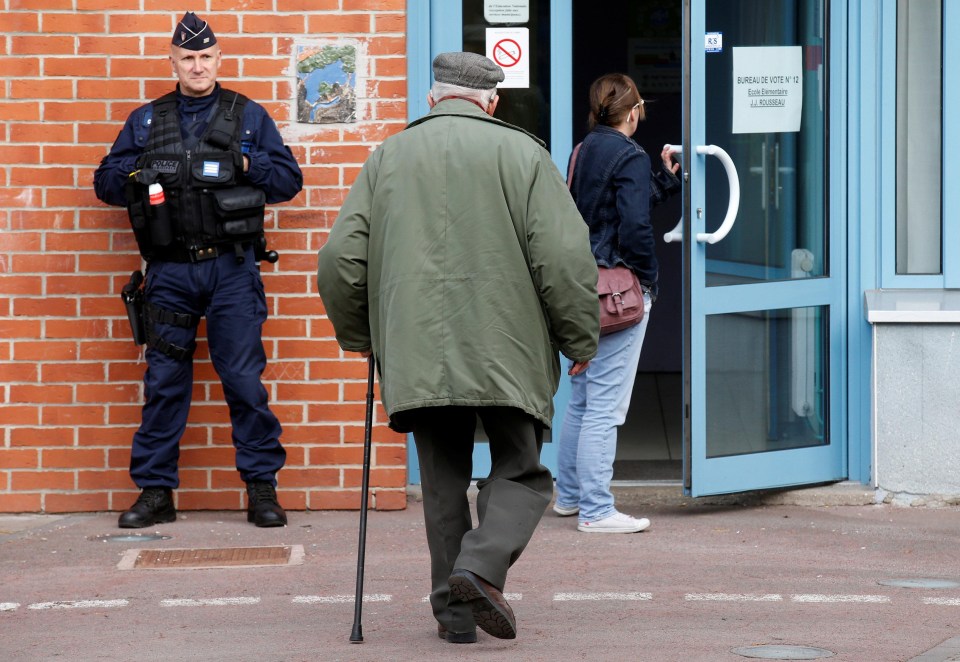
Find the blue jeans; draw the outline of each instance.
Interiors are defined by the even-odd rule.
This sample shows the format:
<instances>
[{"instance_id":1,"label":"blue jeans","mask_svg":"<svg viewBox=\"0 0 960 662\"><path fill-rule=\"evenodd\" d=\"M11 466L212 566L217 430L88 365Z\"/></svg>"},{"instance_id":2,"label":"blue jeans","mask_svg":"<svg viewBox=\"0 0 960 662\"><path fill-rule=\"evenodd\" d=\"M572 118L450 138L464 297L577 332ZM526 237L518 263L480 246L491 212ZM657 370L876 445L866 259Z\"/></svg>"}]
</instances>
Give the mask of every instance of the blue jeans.
<instances>
[{"instance_id":1,"label":"blue jeans","mask_svg":"<svg viewBox=\"0 0 960 662\"><path fill-rule=\"evenodd\" d=\"M565 507L579 506L579 522L593 522L615 514L614 499L610 490L617 439L617 427L624 423L629 406L643 341L649 319L651 304L649 295L645 294L645 316L640 324L600 338L598 352L584 372L571 378L572 389L559 438L556 504Z\"/></svg>"}]
</instances>

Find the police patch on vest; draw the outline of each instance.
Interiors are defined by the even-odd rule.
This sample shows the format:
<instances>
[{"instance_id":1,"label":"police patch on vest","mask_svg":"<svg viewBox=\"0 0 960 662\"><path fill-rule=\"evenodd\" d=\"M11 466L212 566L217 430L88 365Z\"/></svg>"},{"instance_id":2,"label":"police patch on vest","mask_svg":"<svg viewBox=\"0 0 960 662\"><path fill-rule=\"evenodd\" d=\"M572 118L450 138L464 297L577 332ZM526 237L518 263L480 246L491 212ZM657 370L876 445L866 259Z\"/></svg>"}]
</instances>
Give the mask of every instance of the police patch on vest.
<instances>
[{"instance_id":1,"label":"police patch on vest","mask_svg":"<svg viewBox=\"0 0 960 662\"><path fill-rule=\"evenodd\" d=\"M161 173L168 174L176 174L179 169L179 161L175 160L155 160L150 163L150 167L151 167Z\"/></svg>"},{"instance_id":2,"label":"police patch on vest","mask_svg":"<svg viewBox=\"0 0 960 662\"><path fill-rule=\"evenodd\" d=\"M203 161L203 176L208 177L218 177L220 169L220 163L216 161Z\"/></svg>"}]
</instances>

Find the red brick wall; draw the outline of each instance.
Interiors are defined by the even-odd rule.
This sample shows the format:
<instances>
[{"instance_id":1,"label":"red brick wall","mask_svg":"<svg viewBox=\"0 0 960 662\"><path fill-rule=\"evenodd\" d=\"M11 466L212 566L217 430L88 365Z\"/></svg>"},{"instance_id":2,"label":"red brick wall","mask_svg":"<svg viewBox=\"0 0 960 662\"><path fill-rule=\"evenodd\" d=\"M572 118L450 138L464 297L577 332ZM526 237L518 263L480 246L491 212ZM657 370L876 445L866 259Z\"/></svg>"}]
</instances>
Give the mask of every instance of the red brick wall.
<instances>
[{"instance_id":1,"label":"red brick wall","mask_svg":"<svg viewBox=\"0 0 960 662\"><path fill-rule=\"evenodd\" d=\"M378 143L404 126L406 114L405 1L395 0L6 0L0 19L0 315L0 512L64 512L126 509L137 492L127 473L131 437L139 423L144 362L132 340L118 292L140 261L124 210L101 205L92 191L92 174L132 109L174 88L168 54L170 34L186 9L210 21L225 56L220 80L265 105L303 168L305 189L291 202L273 207L267 218L269 245L280 253L279 263L261 265L271 314L263 332L269 364L264 377L273 408L283 423L288 462L279 476L281 503L291 509L352 509L360 506L367 362L339 351L314 286L316 255L363 160ZM208 359L202 323L195 367L194 401L187 431L181 443L179 507L185 509L238 509L244 507L243 485L234 467L229 421L219 381ZM368 78L356 124L297 125L292 102L295 92L292 54L296 43L345 39L359 44ZM405 506L406 439L387 430L379 404L375 413L371 508L397 509Z\"/></svg>"}]
</instances>

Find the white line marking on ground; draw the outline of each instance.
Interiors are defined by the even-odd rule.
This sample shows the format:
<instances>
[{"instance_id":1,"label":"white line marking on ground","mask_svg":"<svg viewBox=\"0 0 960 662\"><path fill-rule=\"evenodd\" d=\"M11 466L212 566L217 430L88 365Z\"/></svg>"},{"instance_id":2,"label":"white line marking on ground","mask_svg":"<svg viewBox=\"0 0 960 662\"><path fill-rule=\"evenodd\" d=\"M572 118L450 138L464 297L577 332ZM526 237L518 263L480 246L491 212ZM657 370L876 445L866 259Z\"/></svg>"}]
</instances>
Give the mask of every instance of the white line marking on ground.
<instances>
[{"instance_id":1,"label":"white line marking on ground","mask_svg":"<svg viewBox=\"0 0 960 662\"><path fill-rule=\"evenodd\" d=\"M890 603L892 599L888 596L876 595L832 595L810 594L800 594L790 597L794 602L809 603Z\"/></svg>"},{"instance_id":2,"label":"white line marking on ground","mask_svg":"<svg viewBox=\"0 0 960 662\"><path fill-rule=\"evenodd\" d=\"M124 607L128 605L129 601L125 599L118 599L114 600L86 600L66 601L35 603L29 605L27 609L36 610L59 609L90 608L111 608Z\"/></svg>"},{"instance_id":3,"label":"white line marking on ground","mask_svg":"<svg viewBox=\"0 0 960 662\"><path fill-rule=\"evenodd\" d=\"M767 602L782 601L782 596L778 594L764 594L760 595L754 594L736 594L714 593L706 593L704 594L687 594L684 599L688 601L719 601L742 602Z\"/></svg>"},{"instance_id":4,"label":"white line marking on ground","mask_svg":"<svg viewBox=\"0 0 960 662\"><path fill-rule=\"evenodd\" d=\"M931 598L923 598L923 603L926 604L940 605L951 606L960 606L960 598Z\"/></svg>"},{"instance_id":5,"label":"white line marking on ground","mask_svg":"<svg viewBox=\"0 0 960 662\"><path fill-rule=\"evenodd\" d=\"M597 593L558 593L554 595L554 601L638 601L653 600L652 593L624 592L626 593L612 592L599 592Z\"/></svg>"},{"instance_id":6,"label":"white line marking on ground","mask_svg":"<svg viewBox=\"0 0 960 662\"><path fill-rule=\"evenodd\" d=\"M890 596L879 595L795 594L789 597L794 603L868 603L879 604L892 602ZM593 593L555 593L553 601L653 601L653 593L629 592L597 592ZM108 600L80 600L43 602L26 605L29 610L80 609L89 608L117 608L129 606L129 600L124 599ZM784 599L780 594L691 593L684 596L685 601L724 602L778 602ZM232 598L180 599L163 599L160 604L167 607L253 605L261 603L261 597L232 597ZM355 599L355 595L337 595L327 596L304 595L292 597L293 604L329 604L352 603ZM960 598L922 597L923 604L947 606L960 606ZM365 594L362 602L392 602L393 596L388 594ZM0 612L17 610L22 605L14 602L0 602ZM520 601L523 593L507 593L503 596L510 601ZM429 596L425 596L420 602L429 602Z\"/></svg>"},{"instance_id":7,"label":"white line marking on ground","mask_svg":"<svg viewBox=\"0 0 960 662\"><path fill-rule=\"evenodd\" d=\"M234 597L230 598L183 599L167 599L161 600L161 605L168 607L197 606L219 606L242 605L250 605L260 603L260 597Z\"/></svg>"},{"instance_id":8,"label":"white line marking on ground","mask_svg":"<svg viewBox=\"0 0 960 662\"><path fill-rule=\"evenodd\" d=\"M355 595L335 595L333 596L296 596L291 600L295 604L323 604L346 603L351 603L355 602ZM365 594L363 597L363 602L392 602L392 595L386 594Z\"/></svg>"}]
</instances>

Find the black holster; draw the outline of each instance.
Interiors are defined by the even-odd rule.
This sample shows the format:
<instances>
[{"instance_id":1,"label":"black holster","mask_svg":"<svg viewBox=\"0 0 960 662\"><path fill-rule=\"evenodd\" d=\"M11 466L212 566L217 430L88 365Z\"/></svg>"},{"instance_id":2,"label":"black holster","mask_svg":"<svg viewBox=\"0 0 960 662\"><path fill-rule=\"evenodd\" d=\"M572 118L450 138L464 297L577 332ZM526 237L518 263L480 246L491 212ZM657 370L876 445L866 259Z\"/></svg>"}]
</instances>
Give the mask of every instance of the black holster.
<instances>
[{"instance_id":1,"label":"black holster","mask_svg":"<svg viewBox=\"0 0 960 662\"><path fill-rule=\"evenodd\" d=\"M137 270L131 274L129 282L123 287L120 295L126 309L133 339L136 345L144 345L146 338L144 315L144 277L141 271Z\"/></svg>"}]
</instances>

